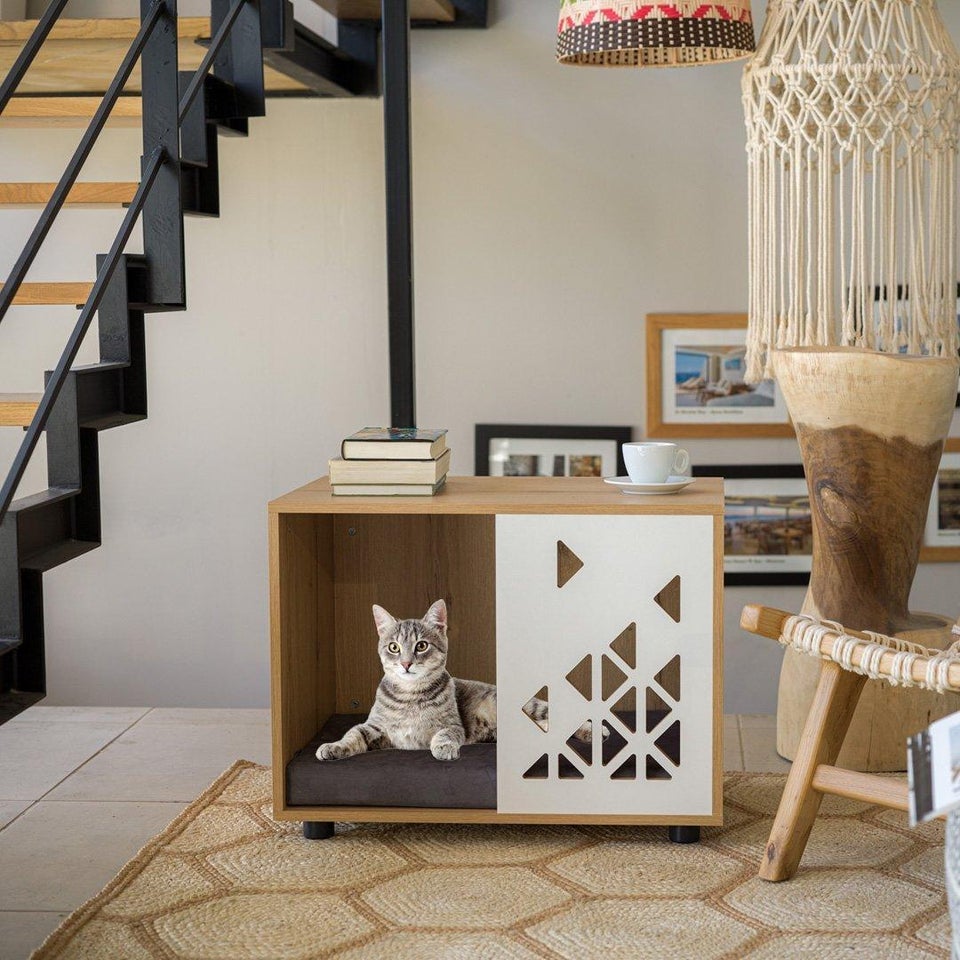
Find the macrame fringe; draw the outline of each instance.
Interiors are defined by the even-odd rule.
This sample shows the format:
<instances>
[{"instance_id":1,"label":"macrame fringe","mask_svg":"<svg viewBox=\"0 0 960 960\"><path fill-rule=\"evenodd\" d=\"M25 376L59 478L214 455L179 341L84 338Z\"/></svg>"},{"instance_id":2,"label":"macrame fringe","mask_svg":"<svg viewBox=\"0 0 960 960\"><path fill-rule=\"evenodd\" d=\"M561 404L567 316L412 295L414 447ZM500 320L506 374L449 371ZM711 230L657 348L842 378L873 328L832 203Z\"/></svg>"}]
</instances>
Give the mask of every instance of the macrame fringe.
<instances>
[{"instance_id":1,"label":"macrame fringe","mask_svg":"<svg viewBox=\"0 0 960 960\"><path fill-rule=\"evenodd\" d=\"M756 381L773 375L771 350L785 347L846 345L892 353L955 357L958 348L956 234L956 164L960 91L960 58L932 0L771 0L757 52L745 67L742 90L748 136L750 313L747 380Z\"/></svg>"}]
</instances>

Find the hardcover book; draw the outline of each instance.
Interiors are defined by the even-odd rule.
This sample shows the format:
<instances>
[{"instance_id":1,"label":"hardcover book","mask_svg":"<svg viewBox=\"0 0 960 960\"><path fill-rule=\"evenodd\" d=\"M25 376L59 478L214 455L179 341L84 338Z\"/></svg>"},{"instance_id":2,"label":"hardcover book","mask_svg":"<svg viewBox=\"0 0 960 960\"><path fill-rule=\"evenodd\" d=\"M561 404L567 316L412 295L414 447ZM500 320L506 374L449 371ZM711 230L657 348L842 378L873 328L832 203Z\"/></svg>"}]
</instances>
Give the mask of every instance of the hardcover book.
<instances>
[{"instance_id":1,"label":"hardcover book","mask_svg":"<svg viewBox=\"0 0 960 960\"><path fill-rule=\"evenodd\" d=\"M444 486L446 478L444 475L436 484L341 484L332 487L333 494L340 496L430 496L439 492Z\"/></svg>"},{"instance_id":2,"label":"hardcover book","mask_svg":"<svg viewBox=\"0 0 960 960\"><path fill-rule=\"evenodd\" d=\"M437 429L378 427L366 427L343 440L341 448L342 459L377 460L436 460L446 447L446 428Z\"/></svg>"},{"instance_id":3,"label":"hardcover book","mask_svg":"<svg viewBox=\"0 0 960 960\"><path fill-rule=\"evenodd\" d=\"M400 460L392 459L382 460L330 459L329 464L330 483L334 485L375 483L388 484L434 484L448 472L451 455L450 450L444 450L436 460Z\"/></svg>"}]
</instances>

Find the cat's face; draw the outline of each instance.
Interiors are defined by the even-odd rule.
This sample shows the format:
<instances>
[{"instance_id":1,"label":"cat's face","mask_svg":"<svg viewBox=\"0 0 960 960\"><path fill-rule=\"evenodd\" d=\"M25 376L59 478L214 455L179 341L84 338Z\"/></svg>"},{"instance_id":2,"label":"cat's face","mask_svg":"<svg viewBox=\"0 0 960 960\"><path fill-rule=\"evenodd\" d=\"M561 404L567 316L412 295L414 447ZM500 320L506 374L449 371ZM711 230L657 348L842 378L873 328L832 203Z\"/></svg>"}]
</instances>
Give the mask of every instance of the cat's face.
<instances>
[{"instance_id":1,"label":"cat's face","mask_svg":"<svg viewBox=\"0 0 960 960\"><path fill-rule=\"evenodd\" d=\"M445 669L448 648L446 632L447 622L447 612L444 600L439 600L429 608L423 619L398 621L381 607L374 605L373 612L379 636L378 652L386 675L401 682L417 685L433 678Z\"/></svg>"}]
</instances>

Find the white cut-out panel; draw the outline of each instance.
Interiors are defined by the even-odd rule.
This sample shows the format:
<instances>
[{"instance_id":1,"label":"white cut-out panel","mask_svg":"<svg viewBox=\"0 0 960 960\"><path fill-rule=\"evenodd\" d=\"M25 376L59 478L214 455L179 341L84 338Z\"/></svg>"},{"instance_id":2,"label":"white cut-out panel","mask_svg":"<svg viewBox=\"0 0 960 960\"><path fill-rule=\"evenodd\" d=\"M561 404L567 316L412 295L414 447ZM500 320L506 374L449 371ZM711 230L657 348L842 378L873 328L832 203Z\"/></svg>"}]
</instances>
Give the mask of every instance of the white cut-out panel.
<instances>
[{"instance_id":1,"label":"white cut-out panel","mask_svg":"<svg viewBox=\"0 0 960 960\"><path fill-rule=\"evenodd\" d=\"M527 813L708 816L713 812L713 609L714 569L713 518L705 516L635 516L499 515L496 520L498 737L497 748L498 810L503 813ZM649 729L645 717L628 725L609 711L626 701L644 709L646 696L627 696L634 690L644 693L650 686L670 710ZM550 689L548 733L531 723L521 710L533 691L546 685ZM557 577L557 541L565 543L584 564L561 589ZM665 614L656 597L678 575L683 585L679 623ZM680 699L655 683L654 677L678 655L680 659ZM611 651L611 643L636 623L636 667ZM569 736L589 718L597 734L589 744L568 744ZM592 682L574 685L566 679L572 670L582 674L587 656ZM549 775L534 777L528 772L546 755ZM608 734L607 752L616 747L618 759L604 763L604 728ZM604 659L616 658L614 671L608 663L605 684ZM657 766L670 778L649 774ZM588 701L578 687L593 693ZM634 755L637 763L621 768Z\"/></svg>"}]
</instances>

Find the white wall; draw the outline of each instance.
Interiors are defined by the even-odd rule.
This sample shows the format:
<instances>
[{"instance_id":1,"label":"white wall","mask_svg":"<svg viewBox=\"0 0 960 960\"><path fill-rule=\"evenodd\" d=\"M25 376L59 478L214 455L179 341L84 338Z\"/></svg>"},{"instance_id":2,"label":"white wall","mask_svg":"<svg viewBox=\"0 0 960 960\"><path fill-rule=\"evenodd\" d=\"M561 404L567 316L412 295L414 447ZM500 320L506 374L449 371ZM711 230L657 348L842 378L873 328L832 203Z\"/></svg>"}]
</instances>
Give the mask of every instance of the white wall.
<instances>
[{"instance_id":1,"label":"white wall","mask_svg":"<svg viewBox=\"0 0 960 960\"><path fill-rule=\"evenodd\" d=\"M322 473L344 432L388 418L380 102L271 101L268 119L254 122L249 140L221 140L223 218L188 222L189 311L148 318L151 419L101 436L104 547L46 576L49 703L264 705L268 700L265 504L269 499ZM555 3L499 0L490 30L414 34L415 237L419 422L450 426L454 472L471 473L473 425L478 422L632 424L640 437L644 421L644 314L656 311L743 311L746 303L746 180L738 64L675 72L560 68L554 63ZM797 609L801 588L727 590L726 710L773 712L780 653L773 643L742 634L735 621L747 600ZM37 389L40 369L54 360L72 312L15 310L5 327L0 367L6 389ZM33 276L42 279L92 278L94 250L106 250L117 214L72 211ZM51 131L1 131L0 174L6 179L53 179L76 134ZM795 441L686 442L697 462L798 462ZM91 164L90 178L134 177L138 151L135 131L111 131ZM917 607L953 610L960 565L922 566L914 592ZM9 269L35 213L3 213L0 268ZM950 4L944 13L955 36L960 36L960 9ZM11 457L15 439L6 435L2 452ZM30 475L33 489L43 483L40 467Z\"/></svg>"}]
</instances>

